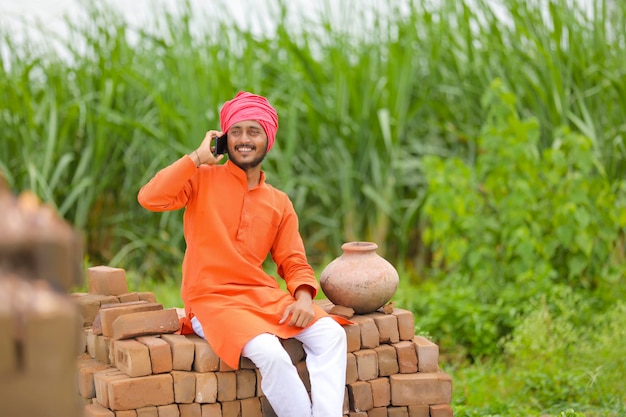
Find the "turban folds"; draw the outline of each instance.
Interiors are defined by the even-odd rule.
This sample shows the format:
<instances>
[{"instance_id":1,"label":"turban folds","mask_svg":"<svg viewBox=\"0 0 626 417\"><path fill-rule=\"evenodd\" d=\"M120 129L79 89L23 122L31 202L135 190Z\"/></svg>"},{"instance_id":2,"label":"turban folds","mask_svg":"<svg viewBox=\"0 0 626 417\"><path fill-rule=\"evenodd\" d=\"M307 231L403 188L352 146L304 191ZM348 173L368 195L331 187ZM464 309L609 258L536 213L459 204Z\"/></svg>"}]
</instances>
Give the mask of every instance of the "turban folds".
<instances>
[{"instance_id":1,"label":"turban folds","mask_svg":"<svg viewBox=\"0 0 626 417\"><path fill-rule=\"evenodd\" d=\"M227 132L233 124L246 120L256 120L263 127L268 139L267 152L271 149L274 143L276 134L278 127L278 116L276 111L269 103L265 97L242 91L237 94L232 100L225 102L220 112L220 124L222 132Z\"/></svg>"}]
</instances>

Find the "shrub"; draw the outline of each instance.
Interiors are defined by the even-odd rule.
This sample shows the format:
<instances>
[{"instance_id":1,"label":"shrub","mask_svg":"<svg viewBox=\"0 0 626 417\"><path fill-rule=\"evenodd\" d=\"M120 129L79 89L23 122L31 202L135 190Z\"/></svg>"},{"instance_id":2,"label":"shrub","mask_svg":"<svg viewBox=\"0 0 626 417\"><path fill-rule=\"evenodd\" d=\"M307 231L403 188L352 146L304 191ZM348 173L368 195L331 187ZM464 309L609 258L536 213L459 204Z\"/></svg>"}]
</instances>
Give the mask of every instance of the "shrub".
<instances>
[{"instance_id":1,"label":"shrub","mask_svg":"<svg viewBox=\"0 0 626 417\"><path fill-rule=\"evenodd\" d=\"M539 147L539 125L534 118L520 119L515 108L515 98L497 79L484 96L483 105L488 116L476 144L478 150L475 160L467 162L457 158L425 157L424 164L429 188L423 210L424 238L433 251L431 276L442 281L436 306L429 309L423 323L428 328L444 329L452 340L465 346L471 356L490 354L497 350L498 340L509 333L526 313L528 303L550 294L562 285L611 298L619 295L606 291L620 281L624 267L615 260L622 257L621 238L626 222L626 202L623 181L610 182L598 161L592 141L588 138L565 129L558 130L549 148L541 151Z\"/></svg>"}]
</instances>

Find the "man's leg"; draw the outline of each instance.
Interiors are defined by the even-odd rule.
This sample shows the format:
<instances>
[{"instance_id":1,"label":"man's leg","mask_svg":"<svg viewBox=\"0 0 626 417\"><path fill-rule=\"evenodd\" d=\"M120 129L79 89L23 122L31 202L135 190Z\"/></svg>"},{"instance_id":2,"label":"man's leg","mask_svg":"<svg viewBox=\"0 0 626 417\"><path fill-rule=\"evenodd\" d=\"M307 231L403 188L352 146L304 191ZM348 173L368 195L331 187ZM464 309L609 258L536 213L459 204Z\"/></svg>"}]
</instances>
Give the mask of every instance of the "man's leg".
<instances>
[{"instance_id":1,"label":"man's leg","mask_svg":"<svg viewBox=\"0 0 626 417\"><path fill-rule=\"evenodd\" d=\"M278 417L311 417L311 403L307 390L289 356L276 336L266 333L258 336L249 341L243 348L242 355L249 358L258 368L262 377L261 386L264 394Z\"/></svg>"},{"instance_id":2,"label":"man's leg","mask_svg":"<svg viewBox=\"0 0 626 417\"><path fill-rule=\"evenodd\" d=\"M345 391L345 387L347 352L347 344L345 331L335 320L329 317L323 317L295 337L302 342L307 355L306 360L311 386L313 417L342 417Z\"/></svg>"},{"instance_id":3,"label":"man's leg","mask_svg":"<svg viewBox=\"0 0 626 417\"><path fill-rule=\"evenodd\" d=\"M263 392L267 398L278 417L311 417L311 401L304 385L297 372L289 356L276 336L269 334L261 334L248 342L243 348L242 355L251 359L261 373L262 379L261 383ZM204 338L204 334L200 322L194 317L191 321L192 327L197 335Z\"/></svg>"}]
</instances>

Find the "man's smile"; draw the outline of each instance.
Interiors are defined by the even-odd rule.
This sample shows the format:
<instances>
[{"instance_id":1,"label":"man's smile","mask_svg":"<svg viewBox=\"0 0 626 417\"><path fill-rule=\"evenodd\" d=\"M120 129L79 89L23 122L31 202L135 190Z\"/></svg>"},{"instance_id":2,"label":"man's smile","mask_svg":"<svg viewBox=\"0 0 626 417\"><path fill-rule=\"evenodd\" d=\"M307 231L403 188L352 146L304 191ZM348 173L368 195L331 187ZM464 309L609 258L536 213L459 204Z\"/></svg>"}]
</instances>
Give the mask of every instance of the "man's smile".
<instances>
[{"instance_id":1,"label":"man's smile","mask_svg":"<svg viewBox=\"0 0 626 417\"><path fill-rule=\"evenodd\" d=\"M254 151L256 148L256 147L248 145L239 145L235 147L235 150L239 152L245 153Z\"/></svg>"}]
</instances>

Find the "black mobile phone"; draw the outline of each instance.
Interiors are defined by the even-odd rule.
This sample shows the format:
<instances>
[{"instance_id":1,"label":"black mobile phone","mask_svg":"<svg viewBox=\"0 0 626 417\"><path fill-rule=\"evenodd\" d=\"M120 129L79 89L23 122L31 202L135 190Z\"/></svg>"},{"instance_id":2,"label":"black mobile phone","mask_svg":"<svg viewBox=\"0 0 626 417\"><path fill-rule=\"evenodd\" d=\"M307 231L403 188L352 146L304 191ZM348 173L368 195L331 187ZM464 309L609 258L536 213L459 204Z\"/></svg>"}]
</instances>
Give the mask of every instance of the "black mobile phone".
<instances>
[{"instance_id":1,"label":"black mobile phone","mask_svg":"<svg viewBox=\"0 0 626 417\"><path fill-rule=\"evenodd\" d=\"M225 134L219 137L216 137L215 142L214 154L215 156L226 153L227 143L227 134Z\"/></svg>"}]
</instances>

